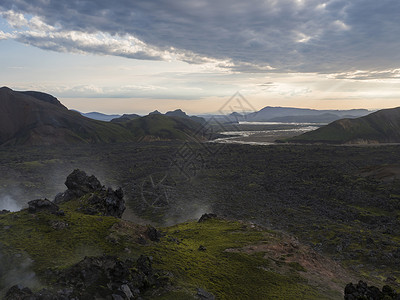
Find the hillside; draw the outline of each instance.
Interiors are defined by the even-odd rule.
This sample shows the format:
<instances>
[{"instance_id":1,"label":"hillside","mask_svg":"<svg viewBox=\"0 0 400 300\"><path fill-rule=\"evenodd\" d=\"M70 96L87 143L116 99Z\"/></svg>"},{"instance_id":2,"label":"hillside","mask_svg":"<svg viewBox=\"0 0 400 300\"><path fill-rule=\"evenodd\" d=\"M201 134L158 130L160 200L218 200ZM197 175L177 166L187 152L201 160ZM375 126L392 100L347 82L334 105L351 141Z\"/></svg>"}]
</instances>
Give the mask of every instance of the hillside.
<instances>
[{"instance_id":1,"label":"hillside","mask_svg":"<svg viewBox=\"0 0 400 300\"><path fill-rule=\"evenodd\" d=\"M65 107L55 98L46 94L34 92L17 92L5 87L0 89L0 145L32 145L55 144L87 143L108 142L118 142L132 140L132 136L130 132L123 127L89 119L82 116L76 112L70 111Z\"/></svg>"},{"instance_id":2,"label":"hillside","mask_svg":"<svg viewBox=\"0 0 400 300\"><path fill-rule=\"evenodd\" d=\"M307 142L328 143L341 144L346 143L350 144L371 143L400 143L400 107L397 108L381 110L363 117L352 119L343 119L335 121L314 131L308 132L296 137L289 139L290 142Z\"/></svg>"},{"instance_id":3,"label":"hillside","mask_svg":"<svg viewBox=\"0 0 400 300\"><path fill-rule=\"evenodd\" d=\"M200 125L192 120L158 115L153 115L122 123L106 122L86 118L77 112L69 110L59 102L57 98L41 92L17 92L3 86L0 90L0 145L43 145L89 143L110 143L136 141L142 139L185 139L189 135L193 135Z\"/></svg>"},{"instance_id":4,"label":"hillside","mask_svg":"<svg viewBox=\"0 0 400 300\"><path fill-rule=\"evenodd\" d=\"M124 114L121 116L119 116L112 119L109 121L116 123L120 123L132 120L138 118L142 117L141 116L136 114Z\"/></svg>"},{"instance_id":5,"label":"hillside","mask_svg":"<svg viewBox=\"0 0 400 300\"><path fill-rule=\"evenodd\" d=\"M213 299L233 299L239 296L244 299L340 299L345 282L352 279L349 272L334 261L324 257L307 246L302 245L296 238L248 223L220 218L212 214L204 214L200 219L158 229L151 226L144 226L120 219L121 212L125 209L122 190L106 189L94 176L87 176L84 171L74 170L67 178L65 183L68 189L64 193L57 195L53 202L43 199L29 201L29 208L13 213L2 211L0 215L0 232L2 239L0 246L0 297L7 299L23 299L15 296L30 296L34 299L124 299Z\"/></svg>"},{"instance_id":6,"label":"hillside","mask_svg":"<svg viewBox=\"0 0 400 300\"><path fill-rule=\"evenodd\" d=\"M149 140L186 140L190 136L195 136L197 131L200 129L201 125L197 122L189 119L177 117L170 117L159 114L152 114L147 116L135 119L122 123L124 127L128 129L137 138Z\"/></svg>"}]
</instances>

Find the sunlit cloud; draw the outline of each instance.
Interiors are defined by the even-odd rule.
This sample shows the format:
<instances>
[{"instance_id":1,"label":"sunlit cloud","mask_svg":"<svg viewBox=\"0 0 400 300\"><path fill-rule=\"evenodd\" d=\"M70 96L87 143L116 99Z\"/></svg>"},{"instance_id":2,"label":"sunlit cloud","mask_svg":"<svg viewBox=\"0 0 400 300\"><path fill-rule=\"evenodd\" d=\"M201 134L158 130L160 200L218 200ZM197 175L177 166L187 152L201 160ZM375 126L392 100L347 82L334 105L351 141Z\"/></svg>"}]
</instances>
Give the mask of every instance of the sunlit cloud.
<instances>
[{"instance_id":1,"label":"sunlit cloud","mask_svg":"<svg viewBox=\"0 0 400 300\"><path fill-rule=\"evenodd\" d=\"M3 0L0 4L1 15L15 31L11 37L1 33L2 39L13 38L20 42L48 50L77 53L90 53L98 55L111 55L144 60L177 60L193 64L222 65L221 70L231 68L233 72L306 72L339 73L351 70L383 70L389 67L400 68L399 17L400 1L349 0L256 0L248 2L233 0L168 1L129 1L117 0L112 2L104 0L61 1L21 0L17 1Z\"/></svg>"}]
</instances>

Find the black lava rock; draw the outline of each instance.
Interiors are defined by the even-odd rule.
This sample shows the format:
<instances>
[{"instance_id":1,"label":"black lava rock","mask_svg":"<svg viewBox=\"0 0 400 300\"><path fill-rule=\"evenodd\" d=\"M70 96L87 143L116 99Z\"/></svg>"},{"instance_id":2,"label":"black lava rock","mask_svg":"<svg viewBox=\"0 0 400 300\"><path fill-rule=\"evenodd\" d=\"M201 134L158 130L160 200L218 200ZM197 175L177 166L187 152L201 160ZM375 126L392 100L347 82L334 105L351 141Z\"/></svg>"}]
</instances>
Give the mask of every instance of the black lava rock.
<instances>
[{"instance_id":1,"label":"black lava rock","mask_svg":"<svg viewBox=\"0 0 400 300\"><path fill-rule=\"evenodd\" d=\"M392 299L395 300L400 300L400 295L395 292L390 286L386 285L382 288L382 291L378 288L374 286L368 286L364 281L359 281L357 285L350 283L346 285L344 292L345 292L344 299L347 300L355 300L359 299L372 300L379 300L383 299L388 300Z\"/></svg>"},{"instance_id":2,"label":"black lava rock","mask_svg":"<svg viewBox=\"0 0 400 300\"><path fill-rule=\"evenodd\" d=\"M38 292L34 293L28 288L24 288L20 286L14 286L9 289L6 294L6 300L38 300L89 299L139 299L140 295L150 288L163 286L165 283L152 267L151 258L141 255L136 262L129 260L123 261L118 259L117 257L104 255L99 257L88 257L68 269L60 271L52 271L55 278L57 278L49 289L44 289Z\"/></svg>"},{"instance_id":3,"label":"black lava rock","mask_svg":"<svg viewBox=\"0 0 400 300\"><path fill-rule=\"evenodd\" d=\"M59 207L54 203L47 199L36 199L38 200L33 200L28 202L28 210L30 213L34 213L42 211L47 211L52 213L56 213L59 211Z\"/></svg>"},{"instance_id":4,"label":"black lava rock","mask_svg":"<svg viewBox=\"0 0 400 300\"><path fill-rule=\"evenodd\" d=\"M61 204L85 196L86 200L79 209L82 212L86 214L93 215L99 214L106 216L112 216L120 218L125 210L125 202L123 199L123 192L121 187L114 191L113 189L102 186L99 180L94 176L88 176L85 172L78 169L75 169L67 178L65 184L68 189L64 192L57 195L54 200L54 204Z\"/></svg>"},{"instance_id":5,"label":"black lava rock","mask_svg":"<svg viewBox=\"0 0 400 300\"><path fill-rule=\"evenodd\" d=\"M207 213L209 214L205 213L207 214L203 214L198 221L200 223L210 219L217 218L217 215L212 213Z\"/></svg>"}]
</instances>

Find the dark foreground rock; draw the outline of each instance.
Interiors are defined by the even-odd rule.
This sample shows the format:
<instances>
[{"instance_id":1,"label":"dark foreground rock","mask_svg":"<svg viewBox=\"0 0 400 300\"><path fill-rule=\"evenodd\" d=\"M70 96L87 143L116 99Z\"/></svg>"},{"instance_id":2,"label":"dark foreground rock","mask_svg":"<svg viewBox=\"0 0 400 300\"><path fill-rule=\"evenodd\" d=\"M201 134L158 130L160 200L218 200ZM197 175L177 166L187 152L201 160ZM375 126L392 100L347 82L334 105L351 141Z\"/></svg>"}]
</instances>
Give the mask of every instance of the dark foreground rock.
<instances>
[{"instance_id":1,"label":"dark foreground rock","mask_svg":"<svg viewBox=\"0 0 400 300\"><path fill-rule=\"evenodd\" d=\"M146 233L147 237L152 241L159 242L161 237L162 237L162 233L152 226L150 224L147 228Z\"/></svg>"},{"instance_id":2,"label":"dark foreground rock","mask_svg":"<svg viewBox=\"0 0 400 300\"><path fill-rule=\"evenodd\" d=\"M206 221L210 219L217 218L217 215L212 213L205 213L207 214L203 214L198 221L200 223Z\"/></svg>"},{"instance_id":3,"label":"dark foreground rock","mask_svg":"<svg viewBox=\"0 0 400 300\"><path fill-rule=\"evenodd\" d=\"M31 213L36 213L42 211L46 211L52 213L56 213L59 211L59 207L54 203L47 199L37 199L28 202L28 211Z\"/></svg>"},{"instance_id":4,"label":"dark foreground rock","mask_svg":"<svg viewBox=\"0 0 400 300\"><path fill-rule=\"evenodd\" d=\"M25 288L21 286L14 286L10 288L6 294L5 300L12 300L27 299L31 300L48 299L122 299L137 299L149 289L161 287L165 285L168 277L162 276L152 268L151 258L142 255L135 261L129 260L123 261L113 256L87 257L83 260L75 265L63 271L54 271L52 275L57 281L48 289L44 289L38 292L32 292L29 288Z\"/></svg>"},{"instance_id":5,"label":"dark foreground rock","mask_svg":"<svg viewBox=\"0 0 400 300\"><path fill-rule=\"evenodd\" d=\"M197 290L197 294L195 295L199 298L197 299L206 300L215 300L215 296L212 294L201 288L198 288Z\"/></svg>"},{"instance_id":6,"label":"dark foreground rock","mask_svg":"<svg viewBox=\"0 0 400 300\"><path fill-rule=\"evenodd\" d=\"M345 288L345 293L344 300L356 300L360 299L365 300L379 300L383 299L388 300L400 300L400 294L397 294L391 287L387 285L383 286L382 290L374 286L368 286L364 281L359 281L358 284L354 285L351 283L347 284Z\"/></svg>"},{"instance_id":7,"label":"dark foreground rock","mask_svg":"<svg viewBox=\"0 0 400 300\"><path fill-rule=\"evenodd\" d=\"M106 216L112 216L120 218L125 210L125 202L123 199L123 192L121 188L114 190L101 185L100 181L93 175L89 176L83 171L76 169L67 177L65 184L68 189L64 192L57 195L54 200L54 204L61 204L79 198L84 198L85 200L79 210L83 213L93 215L100 214Z\"/></svg>"}]
</instances>

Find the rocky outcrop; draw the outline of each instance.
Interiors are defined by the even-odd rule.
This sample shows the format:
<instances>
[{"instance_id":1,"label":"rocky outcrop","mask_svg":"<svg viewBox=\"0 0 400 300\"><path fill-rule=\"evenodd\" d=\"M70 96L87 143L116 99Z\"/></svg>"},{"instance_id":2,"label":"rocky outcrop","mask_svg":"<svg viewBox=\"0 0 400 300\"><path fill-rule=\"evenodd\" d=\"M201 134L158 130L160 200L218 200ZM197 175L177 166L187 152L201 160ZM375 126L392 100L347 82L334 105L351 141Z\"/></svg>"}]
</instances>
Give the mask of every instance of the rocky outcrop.
<instances>
[{"instance_id":1,"label":"rocky outcrop","mask_svg":"<svg viewBox=\"0 0 400 300\"><path fill-rule=\"evenodd\" d=\"M391 287L387 285L383 286L382 290L374 286L368 286L364 281L359 281L358 284L354 285L351 283L347 284L345 288L345 293L344 300L354 300L358 299L375 300L386 299L388 300L393 299L400 300L400 295L395 292Z\"/></svg>"},{"instance_id":2,"label":"rocky outcrop","mask_svg":"<svg viewBox=\"0 0 400 300\"><path fill-rule=\"evenodd\" d=\"M217 218L217 215L212 213L206 213L202 215L198 221L200 223L208 220L211 219Z\"/></svg>"},{"instance_id":3,"label":"rocky outcrop","mask_svg":"<svg viewBox=\"0 0 400 300\"><path fill-rule=\"evenodd\" d=\"M75 265L63 271L54 271L53 276L57 279L53 286L47 289L34 293L28 288L24 288L20 286L14 286L9 289L5 298L7 300L28 299L32 300L45 299L137 299L150 288L155 288L163 286L167 281L165 276L160 276L152 267L151 258L141 255L136 262L129 260L123 261L113 256L87 257L83 260Z\"/></svg>"},{"instance_id":4,"label":"rocky outcrop","mask_svg":"<svg viewBox=\"0 0 400 300\"><path fill-rule=\"evenodd\" d=\"M159 242L161 237L162 237L162 233L152 226L150 224L147 228L146 233L147 237L152 241Z\"/></svg>"},{"instance_id":5,"label":"rocky outcrop","mask_svg":"<svg viewBox=\"0 0 400 300\"><path fill-rule=\"evenodd\" d=\"M215 296L212 294L201 288L199 288L197 289L197 293L196 295L198 299L205 300L215 300Z\"/></svg>"},{"instance_id":6,"label":"rocky outcrop","mask_svg":"<svg viewBox=\"0 0 400 300\"><path fill-rule=\"evenodd\" d=\"M42 211L46 211L55 214L64 214L60 211L58 206L54 203L47 199L37 199L28 202L28 211L31 213L36 213Z\"/></svg>"},{"instance_id":7,"label":"rocky outcrop","mask_svg":"<svg viewBox=\"0 0 400 300\"><path fill-rule=\"evenodd\" d=\"M123 192L121 188L114 190L101 185L100 181L93 175L89 176L83 171L76 169L67 177L65 184L68 189L64 192L57 195L54 200L54 204L61 204L78 198L82 199L82 206L78 209L83 213L92 215L99 214L106 216L112 216L120 218L125 210L125 202L123 199Z\"/></svg>"}]
</instances>

